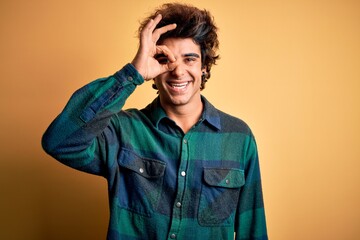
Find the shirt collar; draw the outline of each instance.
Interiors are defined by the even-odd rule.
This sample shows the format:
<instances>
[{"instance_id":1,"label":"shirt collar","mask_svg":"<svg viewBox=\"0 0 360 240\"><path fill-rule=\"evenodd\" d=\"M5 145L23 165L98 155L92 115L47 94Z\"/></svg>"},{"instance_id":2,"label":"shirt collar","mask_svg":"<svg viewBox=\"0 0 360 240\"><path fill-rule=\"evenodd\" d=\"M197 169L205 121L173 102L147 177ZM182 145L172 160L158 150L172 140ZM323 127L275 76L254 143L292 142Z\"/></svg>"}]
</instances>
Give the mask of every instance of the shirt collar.
<instances>
[{"instance_id":1,"label":"shirt collar","mask_svg":"<svg viewBox=\"0 0 360 240\"><path fill-rule=\"evenodd\" d=\"M204 96L201 96L201 99L204 105L204 108L200 121L204 121L217 130L221 130L221 124L219 110L214 107ZM148 105L144 110L149 118L158 129L160 121L166 118L170 120L167 116L164 110L161 106L159 97L158 97L153 100L153 102Z\"/></svg>"},{"instance_id":2,"label":"shirt collar","mask_svg":"<svg viewBox=\"0 0 360 240\"><path fill-rule=\"evenodd\" d=\"M202 101L204 105L204 111L203 109L202 119L218 130L221 130L221 124L219 110L214 107L204 96L201 96Z\"/></svg>"}]
</instances>

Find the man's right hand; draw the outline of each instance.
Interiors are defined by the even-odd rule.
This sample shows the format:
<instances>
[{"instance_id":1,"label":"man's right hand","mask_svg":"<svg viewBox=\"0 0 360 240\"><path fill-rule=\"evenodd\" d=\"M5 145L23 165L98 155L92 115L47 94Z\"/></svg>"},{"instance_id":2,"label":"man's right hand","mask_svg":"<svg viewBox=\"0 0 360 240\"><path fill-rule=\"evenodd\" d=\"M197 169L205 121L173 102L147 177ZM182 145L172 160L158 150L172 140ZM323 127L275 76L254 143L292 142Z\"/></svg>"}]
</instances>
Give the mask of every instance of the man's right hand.
<instances>
[{"instance_id":1,"label":"man's right hand","mask_svg":"<svg viewBox=\"0 0 360 240\"><path fill-rule=\"evenodd\" d=\"M145 26L142 30L140 34L140 45L137 53L132 63L132 64L142 76L143 76L144 80L150 80L165 72L172 70L171 63L175 62L176 60L172 52L164 45L157 45L157 41L158 41L161 35L176 28L176 24L170 24L160 28L156 29L155 28L162 18L162 15L157 15L155 18L150 20ZM160 64L155 57L155 56L159 54L166 55L168 62L164 64Z\"/></svg>"}]
</instances>

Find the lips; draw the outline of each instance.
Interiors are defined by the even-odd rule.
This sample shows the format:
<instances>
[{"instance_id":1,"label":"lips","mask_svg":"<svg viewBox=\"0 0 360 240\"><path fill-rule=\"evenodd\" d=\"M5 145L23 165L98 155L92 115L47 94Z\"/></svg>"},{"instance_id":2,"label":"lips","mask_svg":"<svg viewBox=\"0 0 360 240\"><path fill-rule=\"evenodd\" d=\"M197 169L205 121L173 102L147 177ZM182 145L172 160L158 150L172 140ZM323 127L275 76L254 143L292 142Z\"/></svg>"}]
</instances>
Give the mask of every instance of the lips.
<instances>
[{"instance_id":1,"label":"lips","mask_svg":"<svg viewBox=\"0 0 360 240\"><path fill-rule=\"evenodd\" d=\"M189 83L190 82L186 82L184 83L169 83L170 86L175 89L180 89L178 90L182 89L186 88L186 87Z\"/></svg>"},{"instance_id":2,"label":"lips","mask_svg":"<svg viewBox=\"0 0 360 240\"><path fill-rule=\"evenodd\" d=\"M183 90L186 89L186 88L189 84L191 81L186 81L188 82L180 82L182 83L176 82L167 82L168 86L172 87L171 88L171 89L179 91L179 90Z\"/></svg>"}]
</instances>

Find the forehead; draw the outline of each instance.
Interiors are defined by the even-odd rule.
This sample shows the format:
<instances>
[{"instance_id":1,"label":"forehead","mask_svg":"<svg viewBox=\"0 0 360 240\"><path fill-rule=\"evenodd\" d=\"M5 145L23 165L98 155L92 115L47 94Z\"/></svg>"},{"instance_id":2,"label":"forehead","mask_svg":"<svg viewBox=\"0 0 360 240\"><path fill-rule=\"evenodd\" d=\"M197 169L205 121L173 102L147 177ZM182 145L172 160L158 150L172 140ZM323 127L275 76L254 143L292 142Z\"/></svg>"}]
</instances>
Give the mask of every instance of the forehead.
<instances>
[{"instance_id":1,"label":"forehead","mask_svg":"<svg viewBox=\"0 0 360 240\"><path fill-rule=\"evenodd\" d=\"M176 55L182 55L192 53L196 53L200 55L201 52L200 47L199 45L194 42L192 38L168 38L163 40L162 44L166 46Z\"/></svg>"}]
</instances>

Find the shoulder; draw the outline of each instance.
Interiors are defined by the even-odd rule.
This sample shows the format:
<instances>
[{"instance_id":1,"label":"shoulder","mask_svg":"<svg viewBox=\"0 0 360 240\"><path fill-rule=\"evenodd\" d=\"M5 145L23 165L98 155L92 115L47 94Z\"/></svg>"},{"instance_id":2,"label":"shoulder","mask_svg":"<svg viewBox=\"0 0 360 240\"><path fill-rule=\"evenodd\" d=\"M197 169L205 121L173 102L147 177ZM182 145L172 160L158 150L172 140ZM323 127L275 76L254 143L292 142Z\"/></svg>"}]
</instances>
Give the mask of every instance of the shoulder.
<instances>
[{"instance_id":1,"label":"shoulder","mask_svg":"<svg viewBox=\"0 0 360 240\"><path fill-rule=\"evenodd\" d=\"M251 130L249 126L246 122L239 118L224 112L213 106L206 98L202 96L202 101L204 102L205 108L205 115L210 121L213 125L218 127L222 132L227 133L240 133L244 134L249 135L251 134Z\"/></svg>"},{"instance_id":2,"label":"shoulder","mask_svg":"<svg viewBox=\"0 0 360 240\"><path fill-rule=\"evenodd\" d=\"M217 110L220 118L221 127L222 131L227 132L237 132L242 133L248 135L252 135L251 130L248 124L243 120L239 118L224 112L220 110Z\"/></svg>"}]
</instances>

